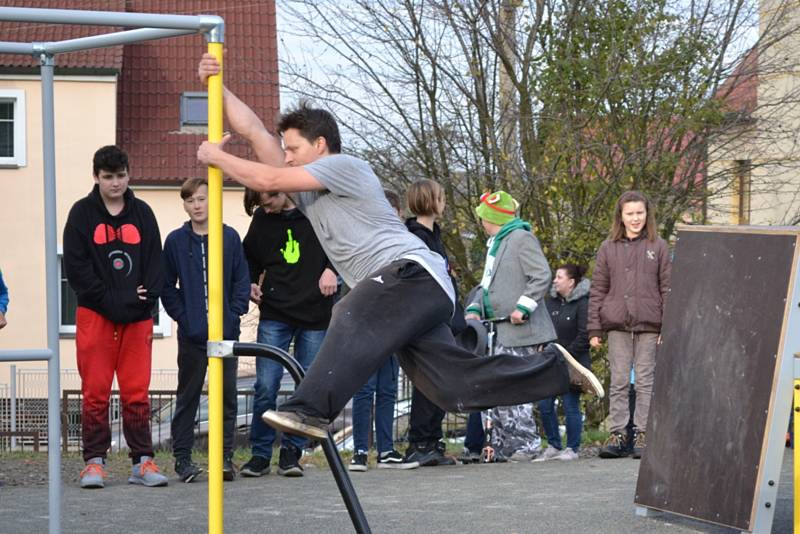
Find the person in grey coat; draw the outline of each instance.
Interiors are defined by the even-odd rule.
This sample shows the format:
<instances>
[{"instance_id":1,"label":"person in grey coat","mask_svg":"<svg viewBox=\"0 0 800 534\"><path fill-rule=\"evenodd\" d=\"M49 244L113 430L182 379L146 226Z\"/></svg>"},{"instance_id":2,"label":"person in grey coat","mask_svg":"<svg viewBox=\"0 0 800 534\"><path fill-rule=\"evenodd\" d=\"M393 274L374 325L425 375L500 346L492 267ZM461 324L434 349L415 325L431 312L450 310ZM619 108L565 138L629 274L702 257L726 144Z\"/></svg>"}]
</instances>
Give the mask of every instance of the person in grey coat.
<instances>
[{"instance_id":1,"label":"person in grey coat","mask_svg":"<svg viewBox=\"0 0 800 534\"><path fill-rule=\"evenodd\" d=\"M521 356L540 351L546 344L555 340L557 336L543 300L550 287L551 271L538 240L531 231L530 224L516 217L518 203L505 190L483 195L476 211L489 238L487 245L487 253L481 288L465 310L467 319L495 319L508 317L508 321L497 323L496 351ZM498 459L508 458L514 461L533 459L539 451L541 442L533 412L533 403L514 406L494 407L489 413L493 426L492 446Z\"/></svg>"}]
</instances>

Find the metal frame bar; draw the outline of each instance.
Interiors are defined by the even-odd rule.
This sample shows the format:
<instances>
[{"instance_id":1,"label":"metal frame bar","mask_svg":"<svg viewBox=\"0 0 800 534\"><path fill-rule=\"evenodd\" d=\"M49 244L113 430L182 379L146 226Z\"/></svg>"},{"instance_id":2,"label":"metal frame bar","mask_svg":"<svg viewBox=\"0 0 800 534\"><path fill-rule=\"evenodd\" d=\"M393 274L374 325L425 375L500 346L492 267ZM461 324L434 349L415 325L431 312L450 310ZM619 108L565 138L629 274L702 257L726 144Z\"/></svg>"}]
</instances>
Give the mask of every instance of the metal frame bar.
<instances>
[{"instance_id":1,"label":"metal frame bar","mask_svg":"<svg viewBox=\"0 0 800 534\"><path fill-rule=\"evenodd\" d=\"M767 429L767 440L763 468L755 495L755 512L751 532L758 534L767 534L771 532L777 502L778 486L785 449L785 437L793 400L794 382L796 378L800 378L797 374L794 354L800 346L800 278L800 255L795 251L793 271L793 287L787 287L788 307L789 313L784 327L783 352L777 355L780 367L777 373L776 387L773 399L773 411L771 422ZM795 463L793 468L796 479L800 465ZM794 487L795 497L800 492L798 488ZM799 235L794 246L798 247Z\"/></svg>"},{"instance_id":2,"label":"metal frame bar","mask_svg":"<svg viewBox=\"0 0 800 534\"><path fill-rule=\"evenodd\" d=\"M51 55L120 45L173 37L197 34L195 30L176 30L143 28L112 33L53 42L21 43L0 41L0 53L8 53L30 55L46 54Z\"/></svg>"},{"instance_id":3,"label":"metal frame bar","mask_svg":"<svg viewBox=\"0 0 800 534\"><path fill-rule=\"evenodd\" d=\"M200 33L211 31L217 26L223 23L223 18L213 15L180 15L80 10L25 8L5 7L0 9L0 20L19 22L32 22L57 24L130 27L193 30Z\"/></svg>"},{"instance_id":4,"label":"metal frame bar","mask_svg":"<svg viewBox=\"0 0 800 534\"><path fill-rule=\"evenodd\" d=\"M56 534L60 533L61 507L61 450L59 443L61 428L59 411L60 385L58 276L57 247L55 165L54 90L54 58L55 54L205 32L208 42L221 43L224 35L224 22L221 17L210 15L193 16L70 10L0 7L0 21L25 22L122 27L136 29L49 43L28 43L0 42L0 53L32 55L39 59L42 91L43 167L44 192L47 317L47 349L0 351L0 361L48 361L48 457L49 533Z\"/></svg>"},{"instance_id":5,"label":"metal frame bar","mask_svg":"<svg viewBox=\"0 0 800 534\"><path fill-rule=\"evenodd\" d=\"M329 430L327 439L321 443L337 485L339 489L357 534L371 534L371 530L346 469L338 453L333 437ZM304 376L304 370L296 360L286 352L274 346L256 343L233 342L233 356L251 356L267 358L280 364L289 372L297 386Z\"/></svg>"}]
</instances>

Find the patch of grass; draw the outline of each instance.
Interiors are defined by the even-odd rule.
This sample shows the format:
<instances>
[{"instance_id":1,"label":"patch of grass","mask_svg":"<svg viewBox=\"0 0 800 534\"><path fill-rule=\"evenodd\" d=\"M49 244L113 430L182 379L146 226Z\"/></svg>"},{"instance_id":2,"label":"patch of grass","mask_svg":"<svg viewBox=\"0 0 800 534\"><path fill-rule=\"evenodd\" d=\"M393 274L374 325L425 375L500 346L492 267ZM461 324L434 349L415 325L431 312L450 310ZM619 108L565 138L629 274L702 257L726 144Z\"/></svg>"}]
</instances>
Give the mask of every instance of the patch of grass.
<instances>
[{"instance_id":1,"label":"patch of grass","mask_svg":"<svg viewBox=\"0 0 800 534\"><path fill-rule=\"evenodd\" d=\"M609 432L596 429L584 429L584 431L582 434L582 445L601 445L609 437Z\"/></svg>"}]
</instances>

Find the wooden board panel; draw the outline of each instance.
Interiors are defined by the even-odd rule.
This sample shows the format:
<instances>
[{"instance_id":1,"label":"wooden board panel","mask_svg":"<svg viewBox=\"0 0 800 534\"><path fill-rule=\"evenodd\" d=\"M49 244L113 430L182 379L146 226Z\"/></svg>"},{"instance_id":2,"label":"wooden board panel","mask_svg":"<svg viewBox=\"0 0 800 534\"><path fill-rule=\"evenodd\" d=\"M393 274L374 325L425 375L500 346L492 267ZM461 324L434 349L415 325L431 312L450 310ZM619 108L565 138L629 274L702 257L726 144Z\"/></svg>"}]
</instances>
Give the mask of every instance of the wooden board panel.
<instances>
[{"instance_id":1,"label":"wooden board panel","mask_svg":"<svg viewBox=\"0 0 800 534\"><path fill-rule=\"evenodd\" d=\"M755 232L751 227L742 233L693 230L679 233L674 255L671 289L663 320L663 343L659 349L647 437L647 449L640 467L635 502L642 505L745 530L751 529L753 509L770 406L797 236L787 232L772 234Z\"/></svg>"}]
</instances>

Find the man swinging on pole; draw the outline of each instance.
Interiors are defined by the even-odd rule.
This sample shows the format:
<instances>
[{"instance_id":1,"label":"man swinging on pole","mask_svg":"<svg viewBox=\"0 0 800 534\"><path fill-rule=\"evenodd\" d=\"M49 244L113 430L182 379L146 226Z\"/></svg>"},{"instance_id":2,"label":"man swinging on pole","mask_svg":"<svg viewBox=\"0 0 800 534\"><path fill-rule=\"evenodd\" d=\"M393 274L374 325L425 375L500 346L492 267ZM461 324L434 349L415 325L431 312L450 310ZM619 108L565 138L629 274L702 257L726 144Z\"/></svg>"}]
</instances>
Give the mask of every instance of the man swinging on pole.
<instances>
[{"instance_id":1,"label":"man swinging on pole","mask_svg":"<svg viewBox=\"0 0 800 534\"><path fill-rule=\"evenodd\" d=\"M404 228L385 198L382 185L367 162L342 153L337 123L329 112L302 104L282 117L278 128L284 143L267 131L260 119L228 89L224 90L224 108L231 127L250 142L261 163L245 160L223 151L229 135L217 144L203 141L196 154L201 164L214 165L241 184L258 191L290 193L297 207L308 217L328 257L351 290L335 307L326 337L306 375L291 398L276 411L264 412L263 421L282 431L315 439L326 439L328 425L369 377L394 353L408 377L430 399L446 411L477 411L496 406L521 404L566 393L571 382L596 395L603 396L603 389L597 378L557 344L550 344L541 352L521 357L503 354L481 358L457 346L448 325L454 310L454 291L443 260ZM215 57L205 54L200 62L199 74L202 81L220 71Z\"/></svg>"}]
</instances>

